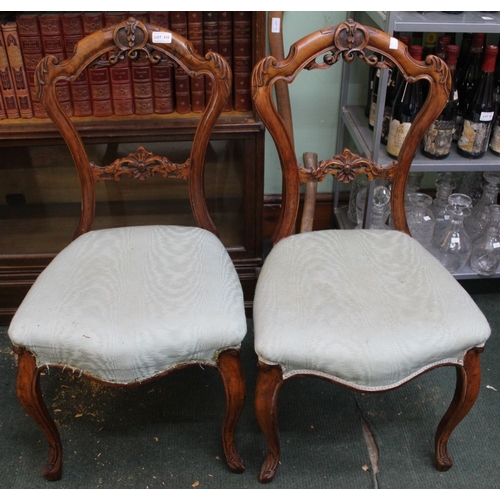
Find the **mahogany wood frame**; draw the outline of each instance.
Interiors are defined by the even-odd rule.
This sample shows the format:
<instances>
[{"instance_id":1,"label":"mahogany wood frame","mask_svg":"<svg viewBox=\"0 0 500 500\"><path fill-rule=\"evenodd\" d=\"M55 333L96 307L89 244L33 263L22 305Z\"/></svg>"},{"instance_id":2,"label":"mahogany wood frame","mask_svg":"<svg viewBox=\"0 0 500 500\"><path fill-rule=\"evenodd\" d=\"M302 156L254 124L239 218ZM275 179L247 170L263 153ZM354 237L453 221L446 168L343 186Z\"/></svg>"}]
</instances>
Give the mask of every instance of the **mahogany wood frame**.
<instances>
[{"instance_id":1,"label":"mahogany wood frame","mask_svg":"<svg viewBox=\"0 0 500 500\"><path fill-rule=\"evenodd\" d=\"M204 195L203 178L205 153L215 124L230 93L231 81L231 71L227 62L219 54L210 52L204 57L198 55L188 40L159 26L143 23L132 18L119 24L96 32L78 42L73 57L60 62L53 56L48 56L39 63L36 73L37 90L42 103L63 137L73 157L81 184L82 206L80 221L74 237L78 237L91 229L95 210L94 186L97 181L118 180L122 174L142 180L158 173L163 176L181 178L188 181L192 211L198 226L217 234L217 230L209 214ZM163 57L167 57L184 68L190 76L206 75L211 78L213 85L210 99L197 124L190 156L182 165L175 164L163 157L156 156L141 146L136 152L117 160L110 165L101 167L89 162L81 136L71 121L63 111L57 99L56 84L59 80L72 81L93 61L106 65L114 64L126 57L135 59L140 51L144 52L153 64L158 63ZM52 416L45 405L40 387L40 373L46 368L37 366L36 357L26 349L15 347L18 358L17 395L23 407L31 418L37 423L45 435L51 451L43 473L48 480L60 480L62 473L62 445L59 433ZM228 348L219 352L215 365L221 376L225 390L226 410L222 427L222 444L228 467L235 472L244 472L245 466L235 446L235 430L246 396L246 384L241 366L239 349ZM152 43L153 32L165 32L171 36L171 42L167 44ZM152 378L152 380L189 365L183 364ZM104 62L101 56L113 53ZM111 385L131 385L127 384L106 384Z\"/></svg>"},{"instance_id":2,"label":"mahogany wood frame","mask_svg":"<svg viewBox=\"0 0 500 500\"><path fill-rule=\"evenodd\" d=\"M272 239L273 244L295 232L300 196L299 186L323 181L328 174L342 182L349 182L362 173L370 179L387 179L393 182L391 201L395 229L409 234L404 207L404 191L411 164L419 144L426 130L439 115L447 101L451 86L450 72L442 60L430 55L422 62L412 60L406 47L387 34L349 19L339 25L322 29L303 38L291 46L288 56L281 61L270 55L256 65L252 77L252 94L256 109L273 138L277 148L283 175L283 190L280 217ZM348 64L358 57L370 65L382 68L397 66L407 81L426 80L429 84L428 98L404 141L398 160L387 166L380 166L347 150L329 160L319 161L310 153L304 153L304 166L297 163L293 139L286 117L282 117L273 100L273 85L291 84L302 69L328 69L341 58ZM259 362L254 404L257 420L267 442L267 454L260 472L260 482L272 482L280 462L280 444L278 426L278 396L284 380L281 366ZM453 463L447 449L447 442L452 432L474 405L480 389L480 348L473 348L467 352L462 366L456 363L457 381L453 400L438 426L435 437L435 457L438 470L447 471ZM311 231L314 206L314 192L305 203L301 232ZM316 62L323 55L323 63Z\"/></svg>"}]
</instances>

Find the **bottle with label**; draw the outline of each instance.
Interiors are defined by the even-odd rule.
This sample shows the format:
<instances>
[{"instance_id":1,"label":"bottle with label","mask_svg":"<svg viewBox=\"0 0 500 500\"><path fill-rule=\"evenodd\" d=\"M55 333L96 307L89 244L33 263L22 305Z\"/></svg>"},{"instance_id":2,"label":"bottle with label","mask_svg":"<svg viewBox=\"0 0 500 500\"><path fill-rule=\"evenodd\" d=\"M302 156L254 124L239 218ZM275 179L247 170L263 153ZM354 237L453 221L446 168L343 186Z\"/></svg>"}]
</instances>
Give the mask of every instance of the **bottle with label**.
<instances>
[{"instance_id":1,"label":"bottle with label","mask_svg":"<svg viewBox=\"0 0 500 500\"><path fill-rule=\"evenodd\" d=\"M403 78L396 94L392 111L387 144L386 148L388 155L393 158L397 159L404 140L411 126L423 104L423 94L421 81L419 80L411 84ZM423 47L414 45L410 47L410 54L416 61L422 61Z\"/></svg>"},{"instance_id":2,"label":"bottle with label","mask_svg":"<svg viewBox=\"0 0 500 500\"><path fill-rule=\"evenodd\" d=\"M421 145L422 154L427 157L433 159L442 159L447 158L451 150L453 134L455 130L458 106L459 105L458 94L456 87L455 74L457 60L459 51L459 47L455 45L447 45L445 60L451 73L452 79L452 87L448 101L441 114L426 132Z\"/></svg>"},{"instance_id":3,"label":"bottle with label","mask_svg":"<svg viewBox=\"0 0 500 500\"><path fill-rule=\"evenodd\" d=\"M369 120L369 127L372 131L374 128L376 117L376 111L378 99L379 87L381 72L380 68L377 68L375 74L373 81L371 95L370 103Z\"/></svg>"},{"instance_id":4,"label":"bottle with label","mask_svg":"<svg viewBox=\"0 0 500 500\"><path fill-rule=\"evenodd\" d=\"M431 32L425 34L423 51L423 55L422 59L425 60L426 55L434 54L436 53L438 37L437 33Z\"/></svg>"},{"instance_id":5,"label":"bottle with label","mask_svg":"<svg viewBox=\"0 0 500 500\"><path fill-rule=\"evenodd\" d=\"M495 65L498 52L498 47L494 45L488 45L485 50L485 54L481 68L480 78L474 93L474 97L467 106L464 116L464 122L460 138L457 144L459 154L464 157L474 159L481 158L487 150L495 111Z\"/></svg>"}]
</instances>

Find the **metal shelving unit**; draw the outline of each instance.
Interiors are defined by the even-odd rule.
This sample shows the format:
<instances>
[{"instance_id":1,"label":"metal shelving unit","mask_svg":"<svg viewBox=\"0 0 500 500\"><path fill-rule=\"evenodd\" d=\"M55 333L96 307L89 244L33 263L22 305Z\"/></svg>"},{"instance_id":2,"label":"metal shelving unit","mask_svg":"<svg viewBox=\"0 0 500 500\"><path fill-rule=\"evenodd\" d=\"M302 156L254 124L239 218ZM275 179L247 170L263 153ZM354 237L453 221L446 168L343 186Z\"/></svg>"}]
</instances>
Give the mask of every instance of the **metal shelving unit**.
<instances>
[{"instance_id":1,"label":"metal shelving unit","mask_svg":"<svg viewBox=\"0 0 500 500\"><path fill-rule=\"evenodd\" d=\"M376 27L392 35L396 32L452 32L459 33L478 32L500 34L500 12L464 12L460 14L451 14L439 12L370 11L366 12ZM381 165L388 165L393 161L386 153L380 142L383 113L383 106L378 106L374 130L369 129L363 106L348 105L348 92L350 72L349 65L345 65L342 78L341 113L337 139L338 149L342 151L345 141L345 134L348 133L361 154L372 159ZM448 158L441 160L428 159L418 152L412 164L412 172L433 172L452 171L456 172L500 170L500 158L488 152L480 160L471 160L464 158L453 149ZM338 187L335 189L335 207L339 228L350 229L353 225L348 221L344 209L338 207ZM385 102L388 74L388 70L382 70L379 87L378 104ZM480 277L467 266L464 270L454 276L458 279L489 279ZM371 183L367 199L367 219L369 219L369 208L372 200L374 184ZM356 18L355 13L351 12L349 17ZM494 276L500 278L500 272Z\"/></svg>"}]
</instances>

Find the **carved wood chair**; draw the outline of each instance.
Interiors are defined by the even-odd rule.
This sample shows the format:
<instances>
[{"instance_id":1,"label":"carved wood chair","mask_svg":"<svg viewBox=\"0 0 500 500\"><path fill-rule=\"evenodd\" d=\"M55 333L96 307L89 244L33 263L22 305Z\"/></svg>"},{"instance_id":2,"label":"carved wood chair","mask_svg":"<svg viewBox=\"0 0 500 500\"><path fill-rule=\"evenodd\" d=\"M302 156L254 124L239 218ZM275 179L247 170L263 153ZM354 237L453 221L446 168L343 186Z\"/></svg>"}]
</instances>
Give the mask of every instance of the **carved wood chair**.
<instances>
[{"instance_id":1,"label":"carved wood chair","mask_svg":"<svg viewBox=\"0 0 500 500\"><path fill-rule=\"evenodd\" d=\"M221 375L226 397L226 410L222 427L222 441L225 458L231 470L241 473L245 467L235 447L235 428L244 403L246 390L238 350L247 330L242 289L235 268L210 216L204 194L204 176L205 156L213 128L230 93L231 73L229 66L219 54L210 52L204 57L197 54L189 41L173 32L131 18L120 24L95 32L79 42L72 57L62 62L50 55L40 62L36 72L37 87L42 104L61 133L75 162L81 186L82 205L81 216L73 241L57 255L36 281L13 318L8 331L18 357L17 393L21 404L46 435L51 452L43 474L50 480L61 478L62 446L59 432L44 402L40 386L40 373L50 367L68 369L105 384L126 386L145 383L192 364L216 368ZM57 81L74 81L92 62L108 67L126 58L136 59L141 53L154 65L168 59L192 75L211 78L213 89L206 110L199 116L189 157L178 165L163 156L156 156L141 146L137 151L104 167L90 162L79 132L57 102ZM197 226L151 225L91 230L94 217L96 183L117 180L124 176L146 179L156 174L187 181L192 210Z\"/></svg>"},{"instance_id":2,"label":"carved wood chair","mask_svg":"<svg viewBox=\"0 0 500 500\"><path fill-rule=\"evenodd\" d=\"M254 303L255 349L259 357L255 402L256 417L267 442L267 455L260 472L260 480L267 483L274 478L280 461L280 446L278 426L278 394L285 380L298 376L312 376L322 378L355 391L376 392L393 389L434 368L447 365L455 366L457 374L456 392L435 434L435 457L438 469L444 471L453 465L446 446L451 433L473 406L480 388L480 353L490 334L490 328L485 318L468 294L447 270L408 233L404 205L405 184L419 141L445 105L450 88L450 72L440 58L431 55L423 62L414 61L403 44L379 30L349 21L317 31L293 44L286 59L279 61L270 56L257 63L252 76L252 92L256 109L274 139L283 173L283 197L280 219L273 238L273 246L259 276ZM316 169L299 165L288 130L273 101L272 88L278 82L292 83L301 70L327 69L342 58L347 64L358 58L378 67L397 66L408 81L426 80L430 86L427 101L404 142L397 162L380 166L347 150L327 160L319 161ZM299 205L300 185L312 181L322 181L328 174L346 183L363 173L370 179L389 179L392 183L392 213L396 230L335 230L309 231L293 234Z\"/></svg>"}]
</instances>

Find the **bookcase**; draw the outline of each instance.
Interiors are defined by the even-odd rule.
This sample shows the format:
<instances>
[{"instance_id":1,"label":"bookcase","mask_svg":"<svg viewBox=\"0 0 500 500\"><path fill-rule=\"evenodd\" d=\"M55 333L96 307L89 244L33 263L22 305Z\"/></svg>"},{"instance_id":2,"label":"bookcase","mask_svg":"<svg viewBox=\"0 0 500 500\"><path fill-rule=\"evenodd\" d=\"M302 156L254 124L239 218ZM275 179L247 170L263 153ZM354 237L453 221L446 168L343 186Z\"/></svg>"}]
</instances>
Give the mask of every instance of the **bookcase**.
<instances>
[{"instance_id":1,"label":"bookcase","mask_svg":"<svg viewBox=\"0 0 500 500\"><path fill-rule=\"evenodd\" d=\"M0 324L7 324L33 282L55 255L70 242L78 223L80 204L78 182L72 160L58 131L48 118L33 117L0 118ZM264 127L252 109L248 90L239 86L236 80L233 88L234 99L217 123L207 158L207 193L212 202L208 207L239 274L244 290L246 307L250 312L257 275L262 263L262 219L263 195ZM119 114L75 116L74 109L71 118L95 156L89 160L103 164L110 157L136 150L139 144L154 143L155 152L163 150L172 161L183 158L183 152L193 138L197 112L192 100L188 108L179 109L174 101L172 111L139 113ZM162 179L152 178L138 184L134 179L102 184L97 195L96 220L94 228L141 224L192 224L186 184L162 184ZM250 57L251 66L265 54L266 12L251 12ZM248 101L241 109L235 103L239 95L248 91L248 95L239 96ZM234 81L238 78L237 68L233 67ZM129 189L129 182L136 182L134 189Z\"/></svg>"}]
</instances>

